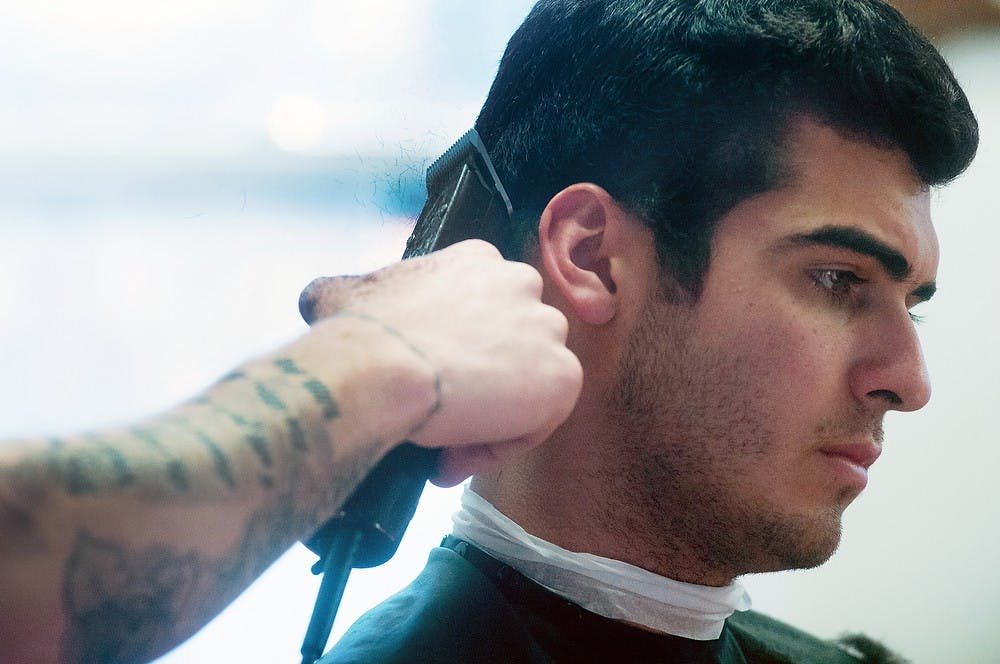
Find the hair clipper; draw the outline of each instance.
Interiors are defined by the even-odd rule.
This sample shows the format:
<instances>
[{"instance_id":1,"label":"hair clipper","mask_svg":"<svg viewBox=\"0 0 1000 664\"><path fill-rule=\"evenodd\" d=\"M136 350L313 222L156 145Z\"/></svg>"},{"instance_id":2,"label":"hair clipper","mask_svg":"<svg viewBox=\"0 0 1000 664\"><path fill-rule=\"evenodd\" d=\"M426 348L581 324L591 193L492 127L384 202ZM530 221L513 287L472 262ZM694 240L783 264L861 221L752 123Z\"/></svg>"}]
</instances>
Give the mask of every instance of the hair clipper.
<instances>
[{"instance_id":1,"label":"hair clipper","mask_svg":"<svg viewBox=\"0 0 1000 664\"><path fill-rule=\"evenodd\" d=\"M366 568L382 564L394 555L407 526L413 516L425 483L436 467L438 451L406 442L393 449L369 474L350 496L340 512L324 525L305 544L321 558L313 567L313 572L324 576L302 650L303 662L313 663L323 652L351 567ZM511 203L476 129L471 129L428 168L426 178L428 197L407 243L402 259L423 255L465 239L478 238L493 244L509 259L514 248L511 230Z\"/></svg>"}]
</instances>

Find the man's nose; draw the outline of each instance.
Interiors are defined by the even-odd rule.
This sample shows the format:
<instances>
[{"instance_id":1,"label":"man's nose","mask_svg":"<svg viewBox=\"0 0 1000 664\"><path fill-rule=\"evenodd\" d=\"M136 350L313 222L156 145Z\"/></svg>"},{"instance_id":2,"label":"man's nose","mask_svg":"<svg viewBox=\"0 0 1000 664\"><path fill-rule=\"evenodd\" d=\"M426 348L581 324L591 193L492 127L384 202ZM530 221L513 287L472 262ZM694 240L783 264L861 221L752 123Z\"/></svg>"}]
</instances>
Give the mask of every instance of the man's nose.
<instances>
[{"instance_id":1,"label":"man's nose","mask_svg":"<svg viewBox=\"0 0 1000 664\"><path fill-rule=\"evenodd\" d=\"M930 398L931 388L927 369L918 335L908 312L903 310L872 324L858 351L858 357L852 369L851 387L857 400L884 410L915 411L926 405Z\"/></svg>"}]
</instances>

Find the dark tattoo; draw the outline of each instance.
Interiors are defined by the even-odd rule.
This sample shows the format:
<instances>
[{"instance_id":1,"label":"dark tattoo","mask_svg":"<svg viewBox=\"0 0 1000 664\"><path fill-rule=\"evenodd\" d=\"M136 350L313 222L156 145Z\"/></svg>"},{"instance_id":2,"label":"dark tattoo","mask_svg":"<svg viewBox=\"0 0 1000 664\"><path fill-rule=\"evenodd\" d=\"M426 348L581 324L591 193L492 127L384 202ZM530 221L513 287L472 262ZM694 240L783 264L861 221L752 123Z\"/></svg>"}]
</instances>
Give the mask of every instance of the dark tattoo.
<instances>
[{"instance_id":1,"label":"dark tattoo","mask_svg":"<svg viewBox=\"0 0 1000 664\"><path fill-rule=\"evenodd\" d=\"M252 423L238 413L234 412L223 406L213 402L210 404L215 410L229 419L239 427L244 428L251 427Z\"/></svg>"},{"instance_id":2,"label":"dark tattoo","mask_svg":"<svg viewBox=\"0 0 1000 664\"><path fill-rule=\"evenodd\" d=\"M167 449L159 440L153 432L140 427L133 427L130 432L133 436L146 444L159 454L167 458L167 473L171 484L179 491L187 491L190 487L190 479L183 463L180 459L171 455Z\"/></svg>"},{"instance_id":3,"label":"dark tattoo","mask_svg":"<svg viewBox=\"0 0 1000 664\"><path fill-rule=\"evenodd\" d=\"M194 551L182 552L164 546L136 549L80 530L66 565L63 583L63 603L69 624L61 646L61 660L65 663L112 662L118 664L149 661L178 640L187 636L223 607L310 527L314 520L296 509L299 501L293 495L283 495L273 508L253 514L240 541L225 557L214 559Z\"/></svg>"},{"instance_id":4,"label":"dark tattoo","mask_svg":"<svg viewBox=\"0 0 1000 664\"><path fill-rule=\"evenodd\" d=\"M92 492L95 488L88 478L88 474L83 467L87 463L75 454L66 452L67 445L63 440L52 437L49 441L48 466L53 476L62 478L65 490L71 495L82 495Z\"/></svg>"},{"instance_id":5,"label":"dark tattoo","mask_svg":"<svg viewBox=\"0 0 1000 664\"><path fill-rule=\"evenodd\" d=\"M254 385L258 396L264 404L273 409L283 412L287 411L287 406L281 401L277 395L262 383L256 382Z\"/></svg>"},{"instance_id":6,"label":"dark tattoo","mask_svg":"<svg viewBox=\"0 0 1000 664\"><path fill-rule=\"evenodd\" d=\"M125 456L119 451L98 437L91 435L86 438L92 444L71 449L61 439L50 439L47 466L52 476L61 478L65 491L72 496L89 495L111 486L123 488L133 485L136 478Z\"/></svg>"},{"instance_id":7,"label":"dark tattoo","mask_svg":"<svg viewBox=\"0 0 1000 664\"><path fill-rule=\"evenodd\" d=\"M285 421L288 428L290 441L293 448L301 452L308 451L308 446L305 433L299 421L293 418L290 418Z\"/></svg>"},{"instance_id":8,"label":"dark tattoo","mask_svg":"<svg viewBox=\"0 0 1000 664\"><path fill-rule=\"evenodd\" d=\"M244 438L260 461L265 467L269 467L274 463L269 448L264 426L261 422L248 420L238 413L218 404L212 404L214 409L224 415L245 432Z\"/></svg>"},{"instance_id":9,"label":"dark tattoo","mask_svg":"<svg viewBox=\"0 0 1000 664\"><path fill-rule=\"evenodd\" d=\"M194 432L198 439L208 450L213 460L213 464L217 475L231 487L235 487L235 481L229 461L218 444L200 430Z\"/></svg>"},{"instance_id":10,"label":"dark tattoo","mask_svg":"<svg viewBox=\"0 0 1000 664\"><path fill-rule=\"evenodd\" d=\"M216 441L188 421L185 417L179 415L167 418L191 433L208 452L212 460L216 475L231 487L235 487L235 478L228 458Z\"/></svg>"},{"instance_id":11,"label":"dark tattoo","mask_svg":"<svg viewBox=\"0 0 1000 664\"><path fill-rule=\"evenodd\" d=\"M337 418L340 414L339 408L326 386L320 380L312 379L305 382L303 385L316 401L322 408L324 418L329 421Z\"/></svg>"},{"instance_id":12,"label":"dark tattoo","mask_svg":"<svg viewBox=\"0 0 1000 664\"><path fill-rule=\"evenodd\" d=\"M219 381L221 383L226 382L230 382L246 378L246 375L243 371L237 370L229 373L223 376Z\"/></svg>"},{"instance_id":13,"label":"dark tattoo","mask_svg":"<svg viewBox=\"0 0 1000 664\"><path fill-rule=\"evenodd\" d=\"M161 455L168 455L168 452L156 436L149 430L139 427L134 427L129 431L134 437L141 441Z\"/></svg>"},{"instance_id":14,"label":"dark tattoo","mask_svg":"<svg viewBox=\"0 0 1000 664\"><path fill-rule=\"evenodd\" d=\"M442 405L441 376L424 352L396 329L385 324L379 319L369 315L348 311L344 311L335 315L352 317L369 322L380 327L388 334L398 340L429 365L433 371L435 394L435 403L425 416L409 433L416 433L423 426L427 419L439 411Z\"/></svg>"},{"instance_id":15,"label":"dark tattoo","mask_svg":"<svg viewBox=\"0 0 1000 664\"><path fill-rule=\"evenodd\" d=\"M121 545L96 538L84 531L79 533L73 550L67 562L63 591L64 606L72 624L63 645L63 661L94 662L141 662L155 654L163 629L174 621L185 595L204 582L205 562L197 553L179 555L165 548L148 549L139 556L130 555Z\"/></svg>"},{"instance_id":16,"label":"dark tattoo","mask_svg":"<svg viewBox=\"0 0 1000 664\"><path fill-rule=\"evenodd\" d=\"M52 450L60 450L66 445L58 439L51 439L45 455L32 457L12 466L0 468L0 557L11 553L19 555L31 555L49 552L50 544L45 534L39 530L39 515L47 512L51 495L63 487L65 480L61 474L62 468Z\"/></svg>"},{"instance_id":17,"label":"dark tattoo","mask_svg":"<svg viewBox=\"0 0 1000 664\"><path fill-rule=\"evenodd\" d=\"M48 441L47 465L50 473L55 474L60 473L60 461L62 454L66 447L66 443L62 439L56 438L50 438Z\"/></svg>"},{"instance_id":18,"label":"dark tattoo","mask_svg":"<svg viewBox=\"0 0 1000 664\"><path fill-rule=\"evenodd\" d=\"M304 375L305 371L300 368L294 361L288 358L283 358L275 361L274 364L283 372L289 375Z\"/></svg>"},{"instance_id":19,"label":"dark tattoo","mask_svg":"<svg viewBox=\"0 0 1000 664\"><path fill-rule=\"evenodd\" d=\"M259 459L262 465L270 468L273 464L273 460L269 450L268 441L263 432L263 427L246 434L245 439Z\"/></svg>"},{"instance_id":20,"label":"dark tattoo","mask_svg":"<svg viewBox=\"0 0 1000 664\"><path fill-rule=\"evenodd\" d=\"M35 515L38 509L38 505L29 502L9 500L5 496L0 496L0 530L3 534L0 544L0 555L9 552L13 552L21 555L42 553L47 550L47 545L37 527Z\"/></svg>"},{"instance_id":21,"label":"dark tattoo","mask_svg":"<svg viewBox=\"0 0 1000 664\"><path fill-rule=\"evenodd\" d=\"M67 492L71 495L83 495L92 493L98 488L92 481L91 473L97 469L89 463L90 459L83 455L72 455L66 460L65 477L65 487Z\"/></svg>"},{"instance_id":22,"label":"dark tattoo","mask_svg":"<svg viewBox=\"0 0 1000 664\"><path fill-rule=\"evenodd\" d=\"M203 432L197 429L193 429L193 433L202 445L205 446L212 458L215 471L218 476L227 484L231 487L235 487L235 479L228 459L218 444L211 438Z\"/></svg>"},{"instance_id":23,"label":"dark tattoo","mask_svg":"<svg viewBox=\"0 0 1000 664\"><path fill-rule=\"evenodd\" d=\"M116 483L119 488L125 488L131 486L135 483L136 478L125 456L117 449L113 447L103 440L92 435L87 437L102 450L102 452L108 459L116 476Z\"/></svg>"},{"instance_id":24,"label":"dark tattoo","mask_svg":"<svg viewBox=\"0 0 1000 664\"><path fill-rule=\"evenodd\" d=\"M174 487L181 491L187 491L190 487L190 480L186 469L181 461L175 459L167 463L168 476Z\"/></svg>"}]
</instances>

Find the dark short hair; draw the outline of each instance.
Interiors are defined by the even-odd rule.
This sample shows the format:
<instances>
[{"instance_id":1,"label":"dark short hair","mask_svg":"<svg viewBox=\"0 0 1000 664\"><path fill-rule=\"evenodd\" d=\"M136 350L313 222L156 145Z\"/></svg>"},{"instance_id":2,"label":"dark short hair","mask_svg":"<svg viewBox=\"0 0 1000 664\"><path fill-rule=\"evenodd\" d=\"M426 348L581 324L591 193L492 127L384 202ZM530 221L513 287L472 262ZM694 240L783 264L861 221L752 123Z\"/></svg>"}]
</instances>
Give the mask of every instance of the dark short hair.
<instances>
[{"instance_id":1,"label":"dark short hair","mask_svg":"<svg viewBox=\"0 0 1000 664\"><path fill-rule=\"evenodd\" d=\"M806 113L853 137L904 150L923 183L937 186L955 177L970 164L978 143L978 125L962 90L937 50L893 8L881 0L540 0L511 39L476 125L515 206L515 229L527 248L536 236L539 215L553 195L574 182L594 182L605 188L618 202L644 219L654 231L661 264L684 290L696 295L709 262L711 237L717 220L742 200L780 185L786 178L782 144L793 117Z\"/></svg>"}]
</instances>

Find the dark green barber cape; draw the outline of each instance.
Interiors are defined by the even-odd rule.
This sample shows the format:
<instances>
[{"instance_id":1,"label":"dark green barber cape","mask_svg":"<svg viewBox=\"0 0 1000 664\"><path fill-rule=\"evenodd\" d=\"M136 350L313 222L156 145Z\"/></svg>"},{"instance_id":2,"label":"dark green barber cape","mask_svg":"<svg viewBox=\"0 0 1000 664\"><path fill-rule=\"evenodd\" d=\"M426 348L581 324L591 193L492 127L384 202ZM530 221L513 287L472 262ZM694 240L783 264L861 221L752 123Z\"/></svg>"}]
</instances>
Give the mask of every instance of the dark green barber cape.
<instances>
[{"instance_id":1,"label":"dark green barber cape","mask_svg":"<svg viewBox=\"0 0 1000 664\"><path fill-rule=\"evenodd\" d=\"M719 640L699 641L654 633L593 614L547 590L465 542L446 537L447 548L434 548L422 573L412 584L363 616L322 660L322 664L442 663L523 664L560 663L720 663L858 664L863 659L837 646L755 612L738 612L728 619Z\"/></svg>"}]
</instances>

